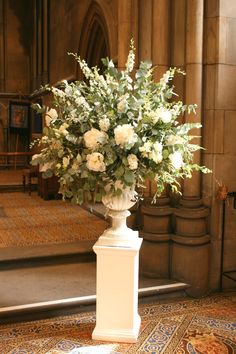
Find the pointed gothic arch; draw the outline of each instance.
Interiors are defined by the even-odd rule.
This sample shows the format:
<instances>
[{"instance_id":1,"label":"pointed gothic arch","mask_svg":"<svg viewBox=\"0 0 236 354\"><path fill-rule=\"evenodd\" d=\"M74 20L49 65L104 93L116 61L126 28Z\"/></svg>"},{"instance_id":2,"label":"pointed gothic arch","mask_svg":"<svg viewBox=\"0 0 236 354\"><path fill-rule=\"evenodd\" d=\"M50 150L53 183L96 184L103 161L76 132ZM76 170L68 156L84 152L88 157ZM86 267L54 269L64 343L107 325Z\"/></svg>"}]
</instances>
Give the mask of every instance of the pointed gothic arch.
<instances>
[{"instance_id":1,"label":"pointed gothic arch","mask_svg":"<svg viewBox=\"0 0 236 354\"><path fill-rule=\"evenodd\" d=\"M89 66L95 66L102 67L101 58L110 57L110 51L108 35L108 30L107 25L104 14L101 7L99 6L97 2L92 2L88 10L83 23L80 40L78 52L83 59L85 59ZM77 66L77 77L81 78L81 71L80 73Z\"/></svg>"}]
</instances>

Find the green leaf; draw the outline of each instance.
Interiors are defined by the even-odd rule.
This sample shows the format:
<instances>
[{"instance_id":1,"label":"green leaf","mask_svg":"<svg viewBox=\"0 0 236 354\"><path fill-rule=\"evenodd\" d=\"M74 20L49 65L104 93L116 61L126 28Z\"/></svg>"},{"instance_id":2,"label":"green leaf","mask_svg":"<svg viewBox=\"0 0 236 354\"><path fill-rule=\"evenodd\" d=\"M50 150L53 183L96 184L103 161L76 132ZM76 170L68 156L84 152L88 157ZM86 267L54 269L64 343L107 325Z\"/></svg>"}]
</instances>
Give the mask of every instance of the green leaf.
<instances>
[{"instance_id":1,"label":"green leaf","mask_svg":"<svg viewBox=\"0 0 236 354\"><path fill-rule=\"evenodd\" d=\"M114 173L114 175L118 180L119 178L119 177L123 176L124 172L125 172L124 168L121 164L116 170Z\"/></svg>"},{"instance_id":2,"label":"green leaf","mask_svg":"<svg viewBox=\"0 0 236 354\"><path fill-rule=\"evenodd\" d=\"M125 183L126 182L129 184L133 184L135 181L135 177L134 173L130 170L126 170L124 176Z\"/></svg>"}]
</instances>

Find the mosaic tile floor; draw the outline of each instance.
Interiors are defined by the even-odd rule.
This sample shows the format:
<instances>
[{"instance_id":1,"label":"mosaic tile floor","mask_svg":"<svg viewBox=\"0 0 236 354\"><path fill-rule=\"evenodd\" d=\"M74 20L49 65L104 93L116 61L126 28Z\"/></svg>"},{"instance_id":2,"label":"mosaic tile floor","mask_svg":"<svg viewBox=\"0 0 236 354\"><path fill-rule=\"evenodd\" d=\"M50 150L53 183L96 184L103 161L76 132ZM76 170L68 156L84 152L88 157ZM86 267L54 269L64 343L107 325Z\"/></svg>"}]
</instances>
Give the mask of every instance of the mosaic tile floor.
<instances>
[{"instance_id":1,"label":"mosaic tile floor","mask_svg":"<svg viewBox=\"0 0 236 354\"><path fill-rule=\"evenodd\" d=\"M12 193L0 193L0 203L1 207L0 214L0 248L8 247L37 245L76 242L82 240L96 240L102 233L107 226L106 222L85 210L68 202L64 202L60 200L54 200L44 201L34 192L30 197L27 193L17 192Z\"/></svg>"},{"instance_id":2,"label":"mosaic tile floor","mask_svg":"<svg viewBox=\"0 0 236 354\"><path fill-rule=\"evenodd\" d=\"M147 353L158 354L230 354L236 353L236 293L212 296L202 299L190 299L166 301L158 301L152 304L139 306L139 310L142 320L140 335L136 344L123 344L95 341L91 341L91 335L95 325L95 313L86 313L45 320L0 326L0 353L9 354L60 354L64 353L71 354L85 353L104 354L143 354Z\"/></svg>"}]
</instances>

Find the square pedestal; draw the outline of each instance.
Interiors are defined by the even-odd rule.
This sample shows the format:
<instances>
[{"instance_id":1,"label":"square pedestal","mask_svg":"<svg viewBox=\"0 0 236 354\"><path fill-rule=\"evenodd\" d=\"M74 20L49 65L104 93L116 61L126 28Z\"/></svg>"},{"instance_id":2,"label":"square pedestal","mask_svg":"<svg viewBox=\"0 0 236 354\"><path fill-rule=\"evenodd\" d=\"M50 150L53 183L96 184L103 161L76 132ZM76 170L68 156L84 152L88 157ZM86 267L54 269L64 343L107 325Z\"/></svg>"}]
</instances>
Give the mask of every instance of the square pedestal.
<instances>
[{"instance_id":1,"label":"square pedestal","mask_svg":"<svg viewBox=\"0 0 236 354\"><path fill-rule=\"evenodd\" d=\"M97 255L97 288L96 317L96 325L91 338L98 340L133 343L137 341L141 321L138 312L138 279L139 257L139 252L142 242L142 238L137 238L133 246L123 247L102 246L98 243L94 245L93 249Z\"/></svg>"}]
</instances>

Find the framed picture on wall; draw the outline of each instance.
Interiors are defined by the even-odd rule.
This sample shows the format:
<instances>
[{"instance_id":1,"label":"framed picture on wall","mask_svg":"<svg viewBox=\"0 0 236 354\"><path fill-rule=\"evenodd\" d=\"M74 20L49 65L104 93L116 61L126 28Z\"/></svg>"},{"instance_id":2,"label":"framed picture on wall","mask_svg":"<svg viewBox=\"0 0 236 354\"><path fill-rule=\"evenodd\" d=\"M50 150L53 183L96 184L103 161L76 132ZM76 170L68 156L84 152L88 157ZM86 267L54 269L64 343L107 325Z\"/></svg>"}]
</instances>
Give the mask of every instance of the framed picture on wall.
<instances>
[{"instance_id":1,"label":"framed picture on wall","mask_svg":"<svg viewBox=\"0 0 236 354\"><path fill-rule=\"evenodd\" d=\"M14 101L10 102L9 113L9 125L10 129L28 129L29 127L29 111L30 107L28 103Z\"/></svg>"}]
</instances>

